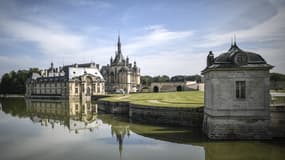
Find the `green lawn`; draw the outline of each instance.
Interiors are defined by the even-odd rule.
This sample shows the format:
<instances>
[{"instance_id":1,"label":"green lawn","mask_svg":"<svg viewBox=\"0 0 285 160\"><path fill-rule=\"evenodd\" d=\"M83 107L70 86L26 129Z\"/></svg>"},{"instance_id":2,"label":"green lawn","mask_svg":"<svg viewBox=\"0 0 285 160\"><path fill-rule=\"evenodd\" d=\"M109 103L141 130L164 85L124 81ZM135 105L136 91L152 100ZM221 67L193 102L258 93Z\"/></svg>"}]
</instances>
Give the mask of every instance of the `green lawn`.
<instances>
[{"instance_id":1,"label":"green lawn","mask_svg":"<svg viewBox=\"0 0 285 160\"><path fill-rule=\"evenodd\" d=\"M125 96L121 95L112 95L112 97L103 98L102 100L105 100L115 102L129 102L135 104L147 105L151 106L170 107L200 107L204 106L204 92L198 91L189 91L185 92L175 92L155 93L141 93L126 95Z\"/></svg>"}]
</instances>

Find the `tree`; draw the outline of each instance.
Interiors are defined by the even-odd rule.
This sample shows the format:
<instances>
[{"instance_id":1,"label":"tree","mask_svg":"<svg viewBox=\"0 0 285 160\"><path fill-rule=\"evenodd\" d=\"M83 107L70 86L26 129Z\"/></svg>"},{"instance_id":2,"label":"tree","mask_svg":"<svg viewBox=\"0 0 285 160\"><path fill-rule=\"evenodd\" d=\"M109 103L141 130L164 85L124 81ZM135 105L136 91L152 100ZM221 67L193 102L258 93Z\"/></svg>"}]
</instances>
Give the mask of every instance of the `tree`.
<instances>
[{"instance_id":1,"label":"tree","mask_svg":"<svg viewBox=\"0 0 285 160\"><path fill-rule=\"evenodd\" d=\"M169 76L165 75L164 75L160 77L159 81L162 82L169 82L170 80Z\"/></svg>"},{"instance_id":2,"label":"tree","mask_svg":"<svg viewBox=\"0 0 285 160\"><path fill-rule=\"evenodd\" d=\"M270 73L270 80L273 81L285 81L285 75L284 74L276 73Z\"/></svg>"},{"instance_id":3,"label":"tree","mask_svg":"<svg viewBox=\"0 0 285 160\"><path fill-rule=\"evenodd\" d=\"M8 73L6 73L2 76L0 86L0 93L3 94L24 94L26 89L25 87L25 83L28 78L31 77L33 72L39 73L39 69L37 68L31 68L28 70L24 70L12 71Z\"/></svg>"},{"instance_id":4,"label":"tree","mask_svg":"<svg viewBox=\"0 0 285 160\"><path fill-rule=\"evenodd\" d=\"M174 82L181 82L185 81L185 76L180 75L176 75L176 76L171 77L171 81Z\"/></svg>"},{"instance_id":5,"label":"tree","mask_svg":"<svg viewBox=\"0 0 285 160\"><path fill-rule=\"evenodd\" d=\"M142 85L149 86L150 86L150 85L152 82L152 77L147 75L145 76L141 76L141 81Z\"/></svg>"}]
</instances>

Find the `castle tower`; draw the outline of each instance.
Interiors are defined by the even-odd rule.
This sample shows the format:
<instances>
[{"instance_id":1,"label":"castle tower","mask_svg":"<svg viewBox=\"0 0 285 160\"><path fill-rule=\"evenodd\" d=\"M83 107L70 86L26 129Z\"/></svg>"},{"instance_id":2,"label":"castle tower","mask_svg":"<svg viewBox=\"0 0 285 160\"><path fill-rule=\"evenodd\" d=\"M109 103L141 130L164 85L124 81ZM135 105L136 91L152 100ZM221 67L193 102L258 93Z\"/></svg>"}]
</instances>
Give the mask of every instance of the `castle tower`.
<instances>
[{"instance_id":1,"label":"castle tower","mask_svg":"<svg viewBox=\"0 0 285 160\"><path fill-rule=\"evenodd\" d=\"M110 59L110 66L103 66L101 70L101 72L104 77L107 81L106 82L106 92L110 93L115 92L121 92L128 93L135 92L139 91L140 83L140 71L139 67L135 64L133 68L131 63L129 63L129 59L128 57L125 59L122 53L121 46L120 35L118 35L117 46L115 57Z\"/></svg>"}]
</instances>

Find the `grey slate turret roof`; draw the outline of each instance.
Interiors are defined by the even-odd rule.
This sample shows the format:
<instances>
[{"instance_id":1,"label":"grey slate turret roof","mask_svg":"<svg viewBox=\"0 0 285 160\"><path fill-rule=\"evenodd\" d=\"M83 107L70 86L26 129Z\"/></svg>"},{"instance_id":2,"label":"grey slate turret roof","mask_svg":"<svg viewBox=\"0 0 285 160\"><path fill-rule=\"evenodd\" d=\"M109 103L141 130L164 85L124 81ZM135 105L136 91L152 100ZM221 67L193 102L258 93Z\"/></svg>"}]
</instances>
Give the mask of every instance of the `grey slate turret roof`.
<instances>
[{"instance_id":1,"label":"grey slate turret roof","mask_svg":"<svg viewBox=\"0 0 285 160\"><path fill-rule=\"evenodd\" d=\"M241 49L235 44L233 44L230 49L226 52L221 54L217 57L214 60L214 64L232 64L234 63L233 58L234 60L235 55L240 54L238 53L246 54L248 59L248 64L266 64L266 62L259 54L251 52L245 51Z\"/></svg>"},{"instance_id":2,"label":"grey slate turret roof","mask_svg":"<svg viewBox=\"0 0 285 160\"><path fill-rule=\"evenodd\" d=\"M202 72L202 73L210 69L221 68L242 68L240 67L247 68L262 67L269 68L273 68L273 66L267 63L262 56L258 54L253 52L245 51L241 49L237 46L236 42L233 43L230 48L227 52L223 53L216 57L211 59L210 57L214 57L214 56L211 50L208 56L208 63L207 66ZM237 57L240 56L242 57Z\"/></svg>"}]
</instances>

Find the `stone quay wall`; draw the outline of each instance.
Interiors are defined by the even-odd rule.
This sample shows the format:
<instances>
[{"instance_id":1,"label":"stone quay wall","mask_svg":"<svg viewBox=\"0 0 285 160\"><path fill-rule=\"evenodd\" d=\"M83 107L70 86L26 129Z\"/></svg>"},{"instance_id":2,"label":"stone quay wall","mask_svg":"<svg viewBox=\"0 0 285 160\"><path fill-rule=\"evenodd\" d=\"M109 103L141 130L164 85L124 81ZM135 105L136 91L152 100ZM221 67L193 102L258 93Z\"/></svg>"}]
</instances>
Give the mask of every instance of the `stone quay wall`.
<instances>
[{"instance_id":1,"label":"stone quay wall","mask_svg":"<svg viewBox=\"0 0 285 160\"><path fill-rule=\"evenodd\" d=\"M203 107L195 108L189 108L167 107L150 106L135 104L127 102L112 102L100 100L98 102L98 109L99 111L103 111L107 113L118 114L123 114L128 115L131 120L134 121L146 123L158 124L174 126L197 127L201 128L202 127L203 115Z\"/></svg>"},{"instance_id":2,"label":"stone quay wall","mask_svg":"<svg viewBox=\"0 0 285 160\"><path fill-rule=\"evenodd\" d=\"M187 108L167 107L149 106L134 104L127 102L113 102L100 100L97 101L98 105L98 110L106 113L113 114L121 114L129 116L130 120L138 122L167 125L171 126L175 126L196 127L202 128L203 123L203 119L208 118L212 118L208 116L203 117L204 109L203 107L197 108ZM209 133L209 137L216 139L223 139L219 136L226 134L228 135L227 139L248 139L248 134L252 133L252 139L258 139L267 137L270 133L272 137L285 137L285 105L270 105L270 114L271 122L269 119L259 120L246 119L242 120L217 119L215 120L219 122L220 126L214 126L221 132L213 133ZM236 134L227 134L229 132L233 133L238 130L246 126L240 125L246 123L248 132L246 132L238 138ZM262 134L259 126L262 123L270 123L269 134L268 132ZM229 127L230 124L236 124L232 127ZM212 126L211 123L207 125Z\"/></svg>"},{"instance_id":3,"label":"stone quay wall","mask_svg":"<svg viewBox=\"0 0 285 160\"><path fill-rule=\"evenodd\" d=\"M270 109L271 119L271 124L270 129L272 133L272 137L285 137L285 106L284 104L282 105L271 105Z\"/></svg>"},{"instance_id":4,"label":"stone quay wall","mask_svg":"<svg viewBox=\"0 0 285 160\"><path fill-rule=\"evenodd\" d=\"M188 108L166 107L149 106L134 104L130 104L129 116L132 120L136 121L149 123L156 124L161 124L175 126L179 126L192 127L196 128L197 127L201 128L203 119L203 107L195 108Z\"/></svg>"},{"instance_id":5,"label":"stone quay wall","mask_svg":"<svg viewBox=\"0 0 285 160\"><path fill-rule=\"evenodd\" d=\"M129 103L127 102L113 102L100 100L98 101L97 102L98 106L98 110L100 111L104 111L105 113L116 114L124 114L128 115L129 113Z\"/></svg>"}]
</instances>

